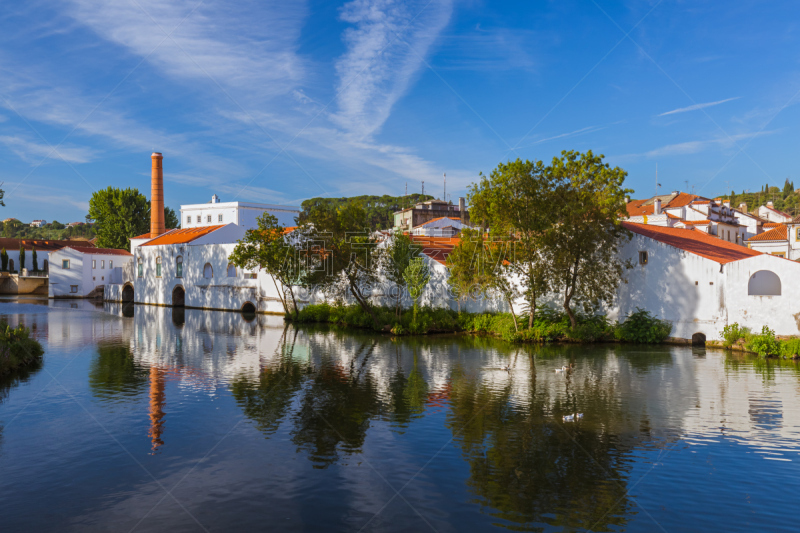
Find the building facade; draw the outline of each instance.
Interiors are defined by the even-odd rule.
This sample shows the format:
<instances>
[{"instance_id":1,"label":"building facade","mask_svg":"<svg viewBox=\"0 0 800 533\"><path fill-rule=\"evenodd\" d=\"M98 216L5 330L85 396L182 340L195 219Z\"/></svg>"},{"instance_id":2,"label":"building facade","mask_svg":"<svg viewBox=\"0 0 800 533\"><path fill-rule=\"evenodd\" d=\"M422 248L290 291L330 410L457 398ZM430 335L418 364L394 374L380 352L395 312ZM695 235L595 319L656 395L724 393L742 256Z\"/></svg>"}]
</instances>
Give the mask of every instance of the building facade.
<instances>
[{"instance_id":1,"label":"building facade","mask_svg":"<svg viewBox=\"0 0 800 533\"><path fill-rule=\"evenodd\" d=\"M95 248L91 247L68 246L54 252L50 256L51 264L49 275L48 297L53 298L83 298L95 293L98 287L104 287L114 282L115 272L118 279L123 266L132 260L132 254L124 250Z\"/></svg>"},{"instance_id":2,"label":"building facade","mask_svg":"<svg viewBox=\"0 0 800 533\"><path fill-rule=\"evenodd\" d=\"M422 225L435 219L444 218L452 218L457 219L466 224L469 224L469 213L465 206L465 198L459 198L459 203L457 206L442 200L432 200L419 203L412 207L395 212L393 224L394 228L406 231L411 231L416 227Z\"/></svg>"},{"instance_id":3,"label":"building facade","mask_svg":"<svg viewBox=\"0 0 800 533\"><path fill-rule=\"evenodd\" d=\"M267 211L278 219L278 223L286 227L291 227L296 225L295 219L300 215L300 207L235 201L231 202L221 202L218 196L214 195L209 203L184 205L181 206L181 228L205 227L215 225L235 224L248 229L257 227L257 217Z\"/></svg>"}]
</instances>

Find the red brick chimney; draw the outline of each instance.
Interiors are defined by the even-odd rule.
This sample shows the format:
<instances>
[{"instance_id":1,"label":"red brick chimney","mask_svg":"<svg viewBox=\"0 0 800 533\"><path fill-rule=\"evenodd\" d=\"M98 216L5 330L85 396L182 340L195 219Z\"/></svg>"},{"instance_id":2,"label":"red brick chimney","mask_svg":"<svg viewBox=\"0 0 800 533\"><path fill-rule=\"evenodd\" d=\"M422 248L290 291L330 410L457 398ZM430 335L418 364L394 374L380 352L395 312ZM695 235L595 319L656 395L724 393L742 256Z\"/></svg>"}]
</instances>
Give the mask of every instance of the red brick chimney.
<instances>
[{"instance_id":1,"label":"red brick chimney","mask_svg":"<svg viewBox=\"0 0 800 533\"><path fill-rule=\"evenodd\" d=\"M162 163L163 157L161 153L154 152L151 157L152 161L151 176L151 222L150 237L153 238L165 233L164 207L163 184L163 172Z\"/></svg>"}]
</instances>

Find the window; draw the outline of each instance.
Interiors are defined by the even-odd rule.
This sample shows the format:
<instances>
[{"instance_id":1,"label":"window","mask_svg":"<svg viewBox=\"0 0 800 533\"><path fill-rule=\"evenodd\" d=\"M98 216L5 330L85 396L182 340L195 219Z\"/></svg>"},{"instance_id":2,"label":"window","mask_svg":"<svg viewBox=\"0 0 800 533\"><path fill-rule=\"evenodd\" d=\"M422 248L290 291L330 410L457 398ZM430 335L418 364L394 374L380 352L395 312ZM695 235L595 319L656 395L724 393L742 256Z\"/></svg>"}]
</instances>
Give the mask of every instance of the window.
<instances>
[{"instance_id":1,"label":"window","mask_svg":"<svg viewBox=\"0 0 800 533\"><path fill-rule=\"evenodd\" d=\"M800 227L796 228L796 240L799 241L800 241Z\"/></svg>"},{"instance_id":2,"label":"window","mask_svg":"<svg viewBox=\"0 0 800 533\"><path fill-rule=\"evenodd\" d=\"M156 260L156 277L161 277L162 264L161 257L157 257Z\"/></svg>"},{"instance_id":3,"label":"window","mask_svg":"<svg viewBox=\"0 0 800 533\"><path fill-rule=\"evenodd\" d=\"M205 263L203 272L204 278L209 279L213 278L213 269L210 263Z\"/></svg>"},{"instance_id":4,"label":"window","mask_svg":"<svg viewBox=\"0 0 800 533\"><path fill-rule=\"evenodd\" d=\"M209 223L209 225L212 221L212 217L211 215L207 215L207 223Z\"/></svg>"},{"instance_id":5,"label":"window","mask_svg":"<svg viewBox=\"0 0 800 533\"><path fill-rule=\"evenodd\" d=\"M78 285L70 285L70 293L77 293L78 291Z\"/></svg>"},{"instance_id":6,"label":"window","mask_svg":"<svg viewBox=\"0 0 800 533\"><path fill-rule=\"evenodd\" d=\"M187 216L186 224L187 222L187 224L191 224L191 216Z\"/></svg>"},{"instance_id":7,"label":"window","mask_svg":"<svg viewBox=\"0 0 800 533\"><path fill-rule=\"evenodd\" d=\"M96 260L92 260L92 269L95 269L96 267Z\"/></svg>"},{"instance_id":8,"label":"window","mask_svg":"<svg viewBox=\"0 0 800 533\"><path fill-rule=\"evenodd\" d=\"M223 216L224 215L220 214L218 216L218 222L223 222Z\"/></svg>"},{"instance_id":9,"label":"window","mask_svg":"<svg viewBox=\"0 0 800 533\"><path fill-rule=\"evenodd\" d=\"M770 255L773 255L779 257L784 257L785 259L785 252L774 252Z\"/></svg>"},{"instance_id":10,"label":"window","mask_svg":"<svg viewBox=\"0 0 800 533\"><path fill-rule=\"evenodd\" d=\"M183 259L181 255L176 258L176 277L181 279L182 275L183 263Z\"/></svg>"},{"instance_id":11,"label":"window","mask_svg":"<svg viewBox=\"0 0 800 533\"><path fill-rule=\"evenodd\" d=\"M196 218L196 221L198 224L201 223L201 217L199 214Z\"/></svg>"},{"instance_id":12,"label":"window","mask_svg":"<svg viewBox=\"0 0 800 533\"><path fill-rule=\"evenodd\" d=\"M778 275L771 271L767 270L762 270L754 273L750 278L748 285L748 295L759 296L781 296L781 281Z\"/></svg>"},{"instance_id":13,"label":"window","mask_svg":"<svg viewBox=\"0 0 800 533\"><path fill-rule=\"evenodd\" d=\"M113 267L113 260L110 260L109 263L109 269L112 269Z\"/></svg>"},{"instance_id":14,"label":"window","mask_svg":"<svg viewBox=\"0 0 800 533\"><path fill-rule=\"evenodd\" d=\"M245 279L257 279L257 273L245 273L244 276Z\"/></svg>"},{"instance_id":15,"label":"window","mask_svg":"<svg viewBox=\"0 0 800 533\"><path fill-rule=\"evenodd\" d=\"M105 267L105 261L103 260L101 260L101 267L99 268L104 269Z\"/></svg>"},{"instance_id":16,"label":"window","mask_svg":"<svg viewBox=\"0 0 800 533\"><path fill-rule=\"evenodd\" d=\"M646 251L640 251L639 254L639 264L642 265L646 265L648 262L648 252Z\"/></svg>"},{"instance_id":17,"label":"window","mask_svg":"<svg viewBox=\"0 0 800 533\"><path fill-rule=\"evenodd\" d=\"M62 269L70 269L70 260L65 260L62 260Z\"/></svg>"},{"instance_id":18,"label":"window","mask_svg":"<svg viewBox=\"0 0 800 533\"><path fill-rule=\"evenodd\" d=\"M140 278L144 277L143 276L143 261L141 257L139 258L138 259L137 272L137 276Z\"/></svg>"},{"instance_id":19,"label":"window","mask_svg":"<svg viewBox=\"0 0 800 533\"><path fill-rule=\"evenodd\" d=\"M238 277L237 276L237 274L235 265L231 264L229 264L227 268L227 277L232 278Z\"/></svg>"}]
</instances>

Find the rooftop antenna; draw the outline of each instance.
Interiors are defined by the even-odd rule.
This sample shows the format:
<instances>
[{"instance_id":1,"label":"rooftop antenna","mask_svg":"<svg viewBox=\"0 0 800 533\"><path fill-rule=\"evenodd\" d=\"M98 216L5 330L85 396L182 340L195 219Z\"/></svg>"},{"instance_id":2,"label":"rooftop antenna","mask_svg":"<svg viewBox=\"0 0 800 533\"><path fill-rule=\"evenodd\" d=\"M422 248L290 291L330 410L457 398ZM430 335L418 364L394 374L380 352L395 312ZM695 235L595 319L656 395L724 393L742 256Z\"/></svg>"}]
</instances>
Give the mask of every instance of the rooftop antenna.
<instances>
[{"instance_id":1,"label":"rooftop antenna","mask_svg":"<svg viewBox=\"0 0 800 533\"><path fill-rule=\"evenodd\" d=\"M424 192L424 181L420 182L422 183L422 195L423 197L425 193Z\"/></svg>"},{"instance_id":2,"label":"rooftop antenna","mask_svg":"<svg viewBox=\"0 0 800 533\"><path fill-rule=\"evenodd\" d=\"M688 180L685 180L686 189L687 193L689 189Z\"/></svg>"},{"instance_id":3,"label":"rooftop antenna","mask_svg":"<svg viewBox=\"0 0 800 533\"><path fill-rule=\"evenodd\" d=\"M447 201L446 200L446 173L443 173L444 183L444 185L443 200Z\"/></svg>"},{"instance_id":4,"label":"rooftop antenna","mask_svg":"<svg viewBox=\"0 0 800 533\"><path fill-rule=\"evenodd\" d=\"M655 195L657 196L659 191L659 187L662 185L658 182L658 169L657 164L656 162L656 166L655 185L656 185L655 190Z\"/></svg>"}]
</instances>

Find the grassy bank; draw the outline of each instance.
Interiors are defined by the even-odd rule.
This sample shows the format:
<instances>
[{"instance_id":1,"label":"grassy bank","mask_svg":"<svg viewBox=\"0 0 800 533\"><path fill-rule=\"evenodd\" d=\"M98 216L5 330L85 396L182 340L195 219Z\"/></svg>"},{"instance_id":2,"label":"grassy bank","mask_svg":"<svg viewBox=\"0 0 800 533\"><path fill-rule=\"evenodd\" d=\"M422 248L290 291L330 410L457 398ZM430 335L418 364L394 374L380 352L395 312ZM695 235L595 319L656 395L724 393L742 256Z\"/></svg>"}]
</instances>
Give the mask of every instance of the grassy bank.
<instances>
[{"instance_id":1,"label":"grassy bank","mask_svg":"<svg viewBox=\"0 0 800 533\"><path fill-rule=\"evenodd\" d=\"M36 340L30 337L30 331L21 325L14 329L4 322L0 322L0 376L14 370L38 363L41 361L44 351L40 343Z\"/></svg>"},{"instance_id":2,"label":"grassy bank","mask_svg":"<svg viewBox=\"0 0 800 533\"><path fill-rule=\"evenodd\" d=\"M724 327L721 333L723 347L757 354L762 357L771 357L800 358L800 338L778 339L773 331L763 325L761 333L752 333L749 328L740 326L737 322Z\"/></svg>"},{"instance_id":3,"label":"grassy bank","mask_svg":"<svg viewBox=\"0 0 800 533\"><path fill-rule=\"evenodd\" d=\"M509 313L458 313L449 309L423 307L418 311L416 323L412 323L412 312L406 309L398 320L394 308L373 307L380 326L377 330L398 335L421 335L435 333L467 333L491 335L512 342L604 342L661 343L668 337L672 329L670 323L655 318L645 311L639 310L628 317L621 323L612 323L603 315L578 315L578 325L573 329L566 314L548 309L539 311L535 314L532 327L528 327L530 318L526 315L517 316L515 328L514 317ZM305 306L297 317L287 316L288 320L298 323L328 323L348 327L376 330L370 315L357 305L332 305L324 303Z\"/></svg>"}]
</instances>

